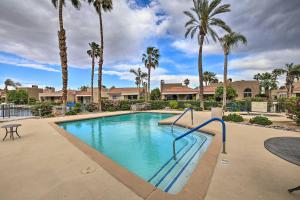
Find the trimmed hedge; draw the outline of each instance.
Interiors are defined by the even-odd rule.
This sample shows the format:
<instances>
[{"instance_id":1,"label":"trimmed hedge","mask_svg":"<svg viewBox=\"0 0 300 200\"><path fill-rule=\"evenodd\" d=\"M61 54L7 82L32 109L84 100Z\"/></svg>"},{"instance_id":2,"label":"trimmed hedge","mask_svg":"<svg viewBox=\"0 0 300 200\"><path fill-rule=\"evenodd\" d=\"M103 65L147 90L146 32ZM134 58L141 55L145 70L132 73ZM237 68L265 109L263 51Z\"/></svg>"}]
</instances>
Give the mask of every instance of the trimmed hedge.
<instances>
[{"instance_id":1,"label":"trimmed hedge","mask_svg":"<svg viewBox=\"0 0 300 200\"><path fill-rule=\"evenodd\" d=\"M162 100L158 101L153 100L151 101L146 102L149 103L152 110L156 110L165 109L166 107L170 107L170 108L175 109L184 110L183 109L192 107L193 109L197 111L201 111L200 105L199 101L194 100L180 101L166 101ZM118 101L108 100L102 100L102 110L111 112L116 111L125 111L130 110L131 106L131 105L139 103L145 103L145 101L143 100L122 100ZM209 100L211 101L205 101L204 104L206 110L212 109L210 108L212 107L220 107L220 103L217 102L213 100ZM93 112L97 110L97 105L95 104L89 104L85 106L85 109L90 112Z\"/></svg>"},{"instance_id":2,"label":"trimmed hedge","mask_svg":"<svg viewBox=\"0 0 300 200\"><path fill-rule=\"evenodd\" d=\"M244 120L242 116L234 113L232 114L230 114L226 116L227 115L223 116L223 120L226 121L239 122L243 122Z\"/></svg>"},{"instance_id":3,"label":"trimmed hedge","mask_svg":"<svg viewBox=\"0 0 300 200\"><path fill-rule=\"evenodd\" d=\"M271 122L267 117L261 116L255 116L257 117L252 117L254 118L250 119L250 123L252 124L256 124L265 126L270 125L272 124L272 120Z\"/></svg>"},{"instance_id":4,"label":"trimmed hedge","mask_svg":"<svg viewBox=\"0 0 300 200\"><path fill-rule=\"evenodd\" d=\"M142 103L145 101L141 100L130 101L126 100L117 101L107 100L103 100L102 103L102 110L105 111L111 111L109 112L116 111L125 111L130 110L131 106L132 105L138 103Z\"/></svg>"}]
</instances>

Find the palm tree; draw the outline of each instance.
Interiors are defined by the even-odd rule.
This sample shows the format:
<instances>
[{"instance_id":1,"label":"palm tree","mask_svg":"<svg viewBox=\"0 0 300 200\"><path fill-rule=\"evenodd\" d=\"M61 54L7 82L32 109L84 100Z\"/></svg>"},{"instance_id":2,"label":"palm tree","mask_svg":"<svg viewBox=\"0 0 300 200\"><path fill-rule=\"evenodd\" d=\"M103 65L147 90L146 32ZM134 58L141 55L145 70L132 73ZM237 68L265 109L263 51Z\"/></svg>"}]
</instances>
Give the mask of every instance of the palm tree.
<instances>
[{"instance_id":1,"label":"palm tree","mask_svg":"<svg viewBox=\"0 0 300 200\"><path fill-rule=\"evenodd\" d=\"M185 86L189 87L187 86L190 84L190 80L189 79L185 79L184 82Z\"/></svg>"},{"instance_id":2,"label":"palm tree","mask_svg":"<svg viewBox=\"0 0 300 200\"><path fill-rule=\"evenodd\" d=\"M87 92L86 91L88 90L88 86L84 86L86 85L82 86L78 89L81 91Z\"/></svg>"},{"instance_id":3,"label":"palm tree","mask_svg":"<svg viewBox=\"0 0 300 200\"><path fill-rule=\"evenodd\" d=\"M151 68L153 68L154 69L159 66L159 60L160 56L159 49L158 49L154 47L148 47L146 53L143 54L142 61L147 69L148 69L148 81L147 88L148 86L147 93L147 100L150 100L150 86Z\"/></svg>"},{"instance_id":4,"label":"palm tree","mask_svg":"<svg viewBox=\"0 0 300 200\"><path fill-rule=\"evenodd\" d=\"M62 82L63 86L62 90L63 94L62 96L63 104L63 109L65 113L66 111L67 97L68 75L68 71L67 56L66 34L63 22L63 7L65 4L65 0L51 0L53 5L56 9L58 8L59 21L59 25L58 38L59 44L60 56L62 71ZM75 8L79 10L80 8L80 0L70 0L72 4Z\"/></svg>"},{"instance_id":5,"label":"palm tree","mask_svg":"<svg viewBox=\"0 0 300 200\"><path fill-rule=\"evenodd\" d=\"M103 52L104 54L104 38L103 25L102 14L102 10L105 12L110 11L113 9L113 5L112 0L88 0L88 3L93 5L95 9L98 14L99 18L100 32L100 44L99 55L99 59L98 66L99 64L98 71L98 107L99 111L102 111L102 107L101 102L102 96L101 92L102 88L102 71L104 59Z\"/></svg>"},{"instance_id":6,"label":"palm tree","mask_svg":"<svg viewBox=\"0 0 300 200\"><path fill-rule=\"evenodd\" d=\"M204 40L209 34L215 43L219 37L217 33L214 29L215 26L229 32L231 31L230 27L222 20L216 17L217 15L231 11L230 10L230 4L226 4L220 5L222 0L193 0L194 6L190 11L184 11L184 14L188 16L191 19L184 25L187 29L185 35L186 39L189 34L193 40L195 33L197 36L199 47L198 67L199 79L199 94L200 106L204 109L203 80L202 55L203 46Z\"/></svg>"},{"instance_id":7,"label":"palm tree","mask_svg":"<svg viewBox=\"0 0 300 200\"><path fill-rule=\"evenodd\" d=\"M18 82L14 82L14 81L10 79L6 79L4 82L5 87L4 90L4 91L6 95L5 102L7 103L8 101L8 97L7 99L8 95L8 86L14 87L15 88L19 86L20 86L22 85Z\"/></svg>"},{"instance_id":8,"label":"palm tree","mask_svg":"<svg viewBox=\"0 0 300 200\"><path fill-rule=\"evenodd\" d=\"M131 74L132 73L136 76L135 78L136 82L135 83L137 86L139 92L139 96L141 96L140 87L143 82L143 81L148 75L147 73L143 72L142 72L141 68L136 69L138 70L132 69L130 69Z\"/></svg>"},{"instance_id":9,"label":"palm tree","mask_svg":"<svg viewBox=\"0 0 300 200\"><path fill-rule=\"evenodd\" d=\"M260 74L258 74L254 75L254 79L259 81L261 89L262 88L264 88L266 96L269 98L271 97L271 92L273 89L277 89L277 76L275 74L267 72L264 73Z\"/></svg>"},{"instance_id":10,"label":"palm tree","mask_svg":"<svg viewBox=\"0 0 300 200\"><path fill-rule=\"evenodd\" d=\"M206 86L211 84L212 83L217 81L217 78L215 73L207 71L206 70L203 74L203 81L204 81Z\"/></svg>"},{"instance_id":11,"label":"palm tree","mask_svg":"<svg viewBox=\"0 0 300 200\"><path fill-rule=\"evenodd\" d=\"M221 39L220 37L220 42L224 52L224 68L223 91L223 109L226 110L226 105L227 83L228 65L228 55L230 54L233 47L238 46L239 42L240 43L247 45L247 41L246 37L241 34L233 32L230 32L222 37Z\"/></svg>"},{"instance_id":12,"label":"palm tree","mask_svg":"<svg viewBox=\"0 0 300 200\"><path fill-rule=\"evenodd\" d=\"M292 63L288 64L287 63L284 67L273 70L273 72L272 73L277 76L279 76L285 74L286 76L286 82L287 94L289 98L293 93L294 87L294 83L295 79L299 79L300 75L300 65L295 65Z\"/></svg>"},{"instance_id":13,"label":"palm tree","mask_svg":"<svg viewBox=\"0 0 300 200\"><path fill-rule=\"evenodd\" d=\"M99 45L97 43L93 42L91 43L89 43L90 48L87 52L87 53L92 59L92 65L91 82L91 101L93 104L94 100L94 92L93 87L94 89L93 85L94 81L94 72L95 62L95 58L98 58L99 54Z\"/></svg>"}]
</instances>

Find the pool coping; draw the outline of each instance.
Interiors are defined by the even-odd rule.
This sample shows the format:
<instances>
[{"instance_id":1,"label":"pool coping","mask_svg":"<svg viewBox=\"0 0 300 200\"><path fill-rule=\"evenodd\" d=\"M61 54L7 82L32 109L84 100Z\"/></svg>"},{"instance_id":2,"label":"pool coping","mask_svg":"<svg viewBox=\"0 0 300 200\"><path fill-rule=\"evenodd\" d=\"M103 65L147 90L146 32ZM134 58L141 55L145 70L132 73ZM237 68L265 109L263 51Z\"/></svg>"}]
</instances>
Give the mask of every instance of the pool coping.
<instances>
[{"instance_id":1,"label":"pool coping","mask_svg":"<svg viewBox=\"0 0 300 200\"><path fill-rule=\"evenodd\" d=\"M131 172L103 154L88 145L75 136L69 133L62 128L59 127L57 123L60 123L74 121L79 121L83 120L131 114L138 113L141 112L129 112L127 113L107 113L104 115L87 117L83 117L68 119L59 119L49 123L57 132L63 136L70 142L103 168L111 175L125 185L143 199L156 200L181 200L183 199L196 200L204 199L207 193L208 189L217 161L221 148L221 133L207 129L201 129L201 131L210 134L214 136L208 148L198 163L187 183L184 187L182 191L175 195L164 192L154 186ZM187 126L178 122L177 126L181 126L187 128L192 128L191 126ZM166 125L170 125L170 123L163 122L158 124ZM152 113L169 113L167 112L158 112L156 111Z\"/></svg>"}]
</instances>

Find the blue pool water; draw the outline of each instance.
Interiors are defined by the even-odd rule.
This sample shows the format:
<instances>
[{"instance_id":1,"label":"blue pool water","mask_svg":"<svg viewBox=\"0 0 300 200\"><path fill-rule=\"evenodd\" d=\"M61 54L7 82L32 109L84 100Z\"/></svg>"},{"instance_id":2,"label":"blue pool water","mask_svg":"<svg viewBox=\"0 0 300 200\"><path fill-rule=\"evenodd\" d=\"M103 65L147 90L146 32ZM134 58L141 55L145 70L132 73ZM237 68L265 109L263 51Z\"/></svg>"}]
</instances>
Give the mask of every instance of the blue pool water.
<instances>
[{"instance_id":1,"label":"blue pool water","mask_svg":"<svg viewBox=\"0 0 300 200\"><path fill-rule=\"evenodd\" d=\"M184 133L187 129L176 127L172 133L170 126L162 125L157 125L160 120L173 116L172 114L144 113L131 114L100 118L61 123L58 125L95 149L138 176L159 188L167 192L176 193L181 190L187 180L186 176L190 174L195 166L199 158L208 146L211 136L204 134L192 134L180 140L176 143L177 161L172 159L172 141L178 136Z\"/></svg>"}]
</instances>

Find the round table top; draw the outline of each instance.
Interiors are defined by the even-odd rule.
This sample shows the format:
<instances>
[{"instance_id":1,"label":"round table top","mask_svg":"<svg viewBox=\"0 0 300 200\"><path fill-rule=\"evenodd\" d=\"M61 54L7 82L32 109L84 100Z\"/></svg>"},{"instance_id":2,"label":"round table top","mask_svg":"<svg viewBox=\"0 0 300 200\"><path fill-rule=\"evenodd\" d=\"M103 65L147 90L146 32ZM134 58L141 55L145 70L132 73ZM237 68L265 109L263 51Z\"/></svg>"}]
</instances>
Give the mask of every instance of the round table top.
<instances>
[{"instance_id":1,"label":"round table top","mask_svg":"<svg viewBox=\"0 0 300 200\"><path fill-rule=\"evenodd\" d=\"M265 141L264 144L265 148L277 156L289 162L297 165L300 166L300 137L278 137L274 138L271 138Z\"/></svg>"},{"instance_id":2,"label":"round table top","mask_svg":"<svg viewBox=\"0 0 300 200\"><path fill-rule=\"evenodd\" d=\"M7 128L14 127L18 127L22 125L20 124L10 124L6 125L0 127L2 128Z\"/></svg>"}]
</instances>

